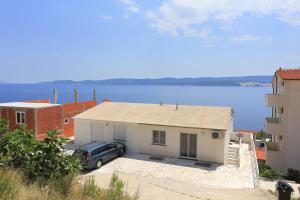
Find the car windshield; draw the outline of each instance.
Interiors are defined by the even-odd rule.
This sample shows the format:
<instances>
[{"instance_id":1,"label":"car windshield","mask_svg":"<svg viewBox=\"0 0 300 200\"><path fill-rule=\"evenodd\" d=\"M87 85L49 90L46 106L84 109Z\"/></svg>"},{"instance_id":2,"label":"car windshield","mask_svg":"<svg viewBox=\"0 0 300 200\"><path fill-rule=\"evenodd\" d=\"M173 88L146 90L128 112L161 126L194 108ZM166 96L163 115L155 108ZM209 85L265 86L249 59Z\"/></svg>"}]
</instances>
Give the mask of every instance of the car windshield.
<instances>
[{"instance_id":1,"label":"car windshield","mask_svg":"<svg viewBox=\"0 0 300 200\"><path fill-rule=\"evenodd\" d=\"M77 149L77 151L76 149L73 155L74 157L80 159L80 160L84 160L86 157L88 153L87 151L81 149Z\"/></svg>"}]
</instances>

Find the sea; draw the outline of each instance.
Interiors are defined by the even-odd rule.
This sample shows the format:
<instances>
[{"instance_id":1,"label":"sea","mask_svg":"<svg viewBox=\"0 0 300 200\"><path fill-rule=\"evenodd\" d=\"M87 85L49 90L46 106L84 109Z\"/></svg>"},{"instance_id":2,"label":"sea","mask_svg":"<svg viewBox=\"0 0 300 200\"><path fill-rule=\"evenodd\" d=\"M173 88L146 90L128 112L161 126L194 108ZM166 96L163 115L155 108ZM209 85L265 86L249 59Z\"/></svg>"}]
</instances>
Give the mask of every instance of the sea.
<instances>
[{"instance_id":1,"label":"sea","mask_svg":"<svg viewBox=\"0 0 300 200\"><path fill-rule=\"evenodd\" d=\"M266 117L271 115L271 108L266 107L265 102L265 95L272 92L272 87L230 87L226 86L222 87L208 86L164 86L124 85L107 85L85 84L80 83L54 84L0 84L0 103L40 99L49 99L53 102L53 89L57 90L58 94L58 103L74 102L74 89L78 89L79 101L93 100L93 90L96 89L97 101L100 102L105 98L118 102L154 103L174 104L185 105L225 106L233 107L234 111L234 129L246 129L257 130L264 129L264 122Z\"/></svg>"}]
</instances>

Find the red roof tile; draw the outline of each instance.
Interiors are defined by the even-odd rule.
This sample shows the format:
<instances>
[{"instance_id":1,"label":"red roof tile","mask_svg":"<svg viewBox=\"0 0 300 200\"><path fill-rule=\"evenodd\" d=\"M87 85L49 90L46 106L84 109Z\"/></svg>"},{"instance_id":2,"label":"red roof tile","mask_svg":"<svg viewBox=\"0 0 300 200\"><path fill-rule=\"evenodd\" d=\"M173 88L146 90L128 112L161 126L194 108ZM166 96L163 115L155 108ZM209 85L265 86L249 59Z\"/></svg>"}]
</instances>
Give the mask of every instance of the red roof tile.
<instances>
[{"instance_id":1,"label":"red roof tile","mask_svg":"<svg viewBox=\"0 0 300 200\"><path fill-rule=\"evenodd\" d=\"M261 148L257 148L256 151L256 155L258 160L262 160L265 161L266 160L265 151L265 150Z\"/></svg>"},{"instance_id":2,"label":"red roof tile","mask_svg":"<svg viewBox=\"0 0 300 200\"><path fill-rule=\"evenodd\" d=\"M300 69L280 69L276 71L276 74L280 77L285 80L300 80Z\"/></svg>"}]
</instances>

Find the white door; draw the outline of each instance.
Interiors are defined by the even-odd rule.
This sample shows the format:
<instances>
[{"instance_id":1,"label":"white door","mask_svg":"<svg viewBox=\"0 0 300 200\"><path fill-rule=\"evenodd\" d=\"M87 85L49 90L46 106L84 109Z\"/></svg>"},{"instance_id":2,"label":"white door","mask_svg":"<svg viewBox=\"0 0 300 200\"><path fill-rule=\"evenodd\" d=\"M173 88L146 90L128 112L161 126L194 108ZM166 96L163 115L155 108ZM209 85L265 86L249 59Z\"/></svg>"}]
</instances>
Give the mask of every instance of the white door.
<instances>
[{"instance_id":1,"label":"white door","mask_svg":"<svg viewBox=\"0 0 300 200\"><path fill-rule=\"evenodd\" d=\"M91 124L91 141L105 141L104 134L104 124L100 122L94 121L92 121Z\"/></svg>"},{"instance_id":2,"label":"white door","mask_svg":"<svg viewBox=\"0 0 300 200\"><path fill-rule=\"evenodd\" d=\"M181 157L196 158L197 156L197 135L195 134L181 133L180 136L180 153Z\"/></svg>"}]
</instances>

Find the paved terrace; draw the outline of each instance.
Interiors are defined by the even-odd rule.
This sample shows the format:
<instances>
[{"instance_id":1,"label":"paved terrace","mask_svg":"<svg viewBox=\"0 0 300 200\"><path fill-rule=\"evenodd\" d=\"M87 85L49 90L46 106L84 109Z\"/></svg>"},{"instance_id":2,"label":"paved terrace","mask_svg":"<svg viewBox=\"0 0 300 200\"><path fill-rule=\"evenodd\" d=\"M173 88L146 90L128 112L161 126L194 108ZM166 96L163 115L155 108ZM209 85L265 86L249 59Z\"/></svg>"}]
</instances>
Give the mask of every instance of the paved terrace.
<instances>
[{"instance_id":1,"label":"paved terrace","mask_svg":"<svg viewBox=\"0 0 300 200\"><path fill-rule=\"evenodd\" d=\"M195 166L195 161L172 158L166 158L162 161L154 161L149 159L149 155L139 154L129 154L124 157L115 160L105 165L100 169L91 173L95 175L106 174L112 174L113 172L124 173L130 175L148 178L156 181L152 184L160 184L161 181L156 180L166 180L174 182L178 182L191 184L198 188L204 187L207 188L226 188L235 189L254 188L253 176L251 162L250 152L248 149L248 144L242 144L241 151L240 167L228 166L214 164L209 168Z\"/></svg>"}]
</instances>

